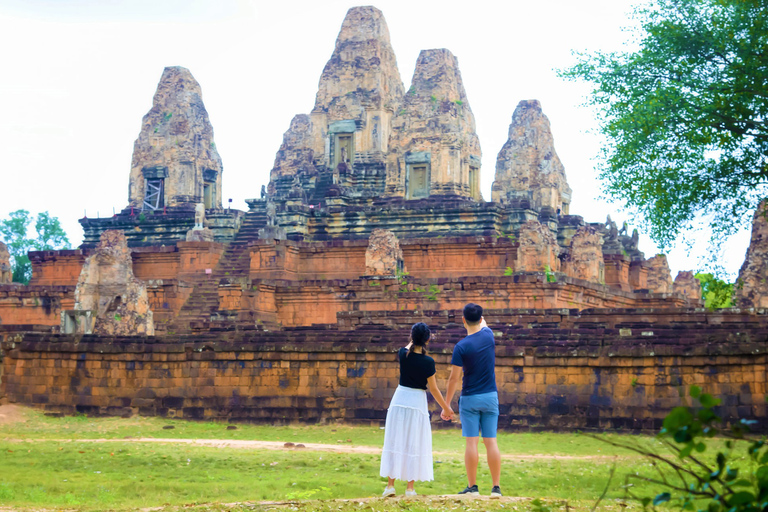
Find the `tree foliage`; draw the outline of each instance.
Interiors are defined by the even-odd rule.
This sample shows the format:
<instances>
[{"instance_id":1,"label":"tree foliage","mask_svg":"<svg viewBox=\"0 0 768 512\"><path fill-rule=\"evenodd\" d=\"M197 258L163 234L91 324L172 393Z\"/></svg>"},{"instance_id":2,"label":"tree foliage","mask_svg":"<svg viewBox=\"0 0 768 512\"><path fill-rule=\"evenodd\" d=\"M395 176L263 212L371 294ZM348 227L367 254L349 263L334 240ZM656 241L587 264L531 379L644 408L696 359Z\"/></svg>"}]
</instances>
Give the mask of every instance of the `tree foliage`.
<instances>
[{"instance_id":1,"label":"tree foliage","mask_svg":"<svg viewBox=\"0 0 768 512\"><path fill-rule=\"evenodd\" d=\"M702 298L704 299L706 307L711 310L732 307L732 302L734 289L734 285L716 277L710 273L698 273L694 277L699 280L702 286Z\"/></svg>"},{"instance_id":2,"label":"tree foliage","mask_svg":"<svg viewBox=\"0 0 768 512\"><path fill-rule=\"evenodd\" d=\"M10 213L7 219L0 220L0 238L8 247L11 256L13 272L13 282L28 284L32 276L31 264L27 254L30 251L65 249L69 248L69 241L58 219L47 212L42 212L33 219L28 211L22 209ZM36 235L33 239L29 237L29 229L33 221Z\"/></svg>"},{"instance_id":3,"label":"tree foliage","mask_svg":"<svg viewBox=\"0 0 768 512\"><path fill-rule=\"evenodd\" d=\"M580 54L578 65L559 73L566 78L591 82L595 86L587 103L597 107L601 115L600 130L604 136L600 171L606 197L624 203L629 210L639 213L644 227L655 242L664 250L702 218L709 222L712 241L720 241L748 223L751 213L766 194L768 179L768 28L768 3L764 0L652 0L650 7L636 8L634 15L639 22L631 52Z\"/></svg>"}]
</instances>

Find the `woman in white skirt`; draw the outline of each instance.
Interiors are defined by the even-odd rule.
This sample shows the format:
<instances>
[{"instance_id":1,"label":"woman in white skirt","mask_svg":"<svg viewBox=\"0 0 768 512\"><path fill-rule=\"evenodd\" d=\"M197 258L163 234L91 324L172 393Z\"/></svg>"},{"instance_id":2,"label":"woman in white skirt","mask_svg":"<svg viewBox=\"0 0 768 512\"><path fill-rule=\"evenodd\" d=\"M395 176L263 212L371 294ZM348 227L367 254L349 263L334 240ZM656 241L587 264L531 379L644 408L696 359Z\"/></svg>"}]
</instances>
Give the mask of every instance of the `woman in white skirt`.
<instances>
[{"instance_id":1,"label":"woman in white skirt","mask_svg":"<svg viewBox=\"0 0 768 512\"><path fill-rule=\"evenodd\" d=\"M408 345L397 352L400 365L400 380L387 412L384 444L381 461L380 476L388 478L388 483L383 493L384 497L396 495L394 486L395 480L403 480L407 482L406 496L415 496L414 481L433 481L433 468L431 427L427 405L426 391L427 387L443 410L444 417L453 417L453 412L444 399L436 383L434 359L426 355L426 347L431 335L428 325L420 322L412 327L411 336Z\"/></svg>"}]
</instances>

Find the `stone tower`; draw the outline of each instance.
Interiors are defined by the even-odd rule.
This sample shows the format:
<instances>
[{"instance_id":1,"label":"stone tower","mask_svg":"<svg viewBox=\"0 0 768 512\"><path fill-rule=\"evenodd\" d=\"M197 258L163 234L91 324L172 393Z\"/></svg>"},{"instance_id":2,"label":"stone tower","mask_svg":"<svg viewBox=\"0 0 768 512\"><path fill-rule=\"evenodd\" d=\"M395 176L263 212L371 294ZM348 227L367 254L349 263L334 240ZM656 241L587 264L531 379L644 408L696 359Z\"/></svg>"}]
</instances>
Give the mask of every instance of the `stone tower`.
<instances>
[{"instance_id":1,"label":"stone tower","mask_svg":"<svg viewBox=\"0 0 768 512\"><path fill-rule=\"evenodd\" d=\"M388 28L382 12L372 6L352 7L347 13L336 41L335 49L321 76L311 119L314 132L315 155L328 169L335 169L341 162L352 168L358 162L373 160L383 163L389 137L390 121L395 109L401 102L404 91L395 56L390 40Z\"/></svg>"},{"instance_id":2,"label":"stone tower","mask_svg":"<svg viewBox=\"0 0 768 512\"><path fill-rule=\"evenodd\" d=\"M492 201L506 204L526 199L532 209L539 211L543 208L551 208L553 213L568 214L571 200L571 191L566 179L564 167L556 153L552 134L548 118L543 114L539 100L520 101L513 114L508 139L498 154L495 177L492 190Z\"/></svg>"},{"instance_id":3,"label":"stone tower","mask_svg":"<svg viewBox=\"0 0 768 512\"><path fill-rule=\"evenodd\" d=\"M165 68L154 96L152 108L143 118L141 131L134 145L129 187L129 203L132 208L140 210L162 210L167 207L192 207L197 203L204 203L207 209L221 208L222 163L213 139L213 130L203 103L200 86L188 69L176 66Z\"/></svg>"},{"instance_id":4,"label":"stone tower","mask_svg":"<svg viewBox=\"0 0 768 512\"><path fill-rule=\"evenodd\" d=\"M467 99L456 57L447 49L422 50L418 58L411 86L406 94L401 108L392 122L392 132L387 172L386 195L415 199L436 195L456 195L481 200L480 185L480 167L481 151L478 137L475 132L475 121Z\"/></svg>"},{"instance_id":5,"label":"stone tower","mask_svg":"<svg viewBox=\"0 0 768 512\"><path fill-rule=\"evenodd\" d=\"M397 106L401 103L404 91L390 39L387 24L381 11L371 6L349 8L337 38L335 48L321 75L314 108L309 116L301 114L294 117L283 141L270 174L270 192L280 197L287 194L287 183L291 177L298 175L295 186L310 188L320 173L326 173L333 184L342 184L346 175L358 174L358 185L371 188L371 184L364 185L366 179L378 174L383 184L391 121Z\"/></svg>"}]
</instances>

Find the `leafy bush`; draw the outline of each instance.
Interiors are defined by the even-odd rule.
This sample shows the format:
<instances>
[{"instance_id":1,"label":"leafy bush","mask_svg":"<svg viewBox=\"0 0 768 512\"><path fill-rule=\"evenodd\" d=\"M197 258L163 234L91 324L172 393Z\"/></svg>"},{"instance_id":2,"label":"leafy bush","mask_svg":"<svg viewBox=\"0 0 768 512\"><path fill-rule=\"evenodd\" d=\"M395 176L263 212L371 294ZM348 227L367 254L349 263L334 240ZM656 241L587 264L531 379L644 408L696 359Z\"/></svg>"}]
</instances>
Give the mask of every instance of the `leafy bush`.
<instances>
[{"instance_id":1,"label":"leafy bush","mask_svg":"<svg viewBox=\"0 0 768 512\"><path fill-rule=\"evenodd\" d=\"M644 456L653 464L658 476L650 477L637 474L628 475L624 487L628 497L639 501L646 510L664 504L683 510L695 510L699 512L754 512L768 510L768 447L765 437L759 439L746 437L754 421L743 419L727 428L721 428L722 420L715 411L721 400L702 392L698 386L691 386L690 395L699 407L677 407L668 414L658 437L671 452L663 455L631 442L615 442L603 439L607 443L629 449ZM644 481L661 487L663 491L652 497L635 495L633 480ZM751 463L737 467L737 462L744 451ZM724 450L716 448L720 444L712 441L716 436L726 438Z\"/></svg>"}]
</instances>

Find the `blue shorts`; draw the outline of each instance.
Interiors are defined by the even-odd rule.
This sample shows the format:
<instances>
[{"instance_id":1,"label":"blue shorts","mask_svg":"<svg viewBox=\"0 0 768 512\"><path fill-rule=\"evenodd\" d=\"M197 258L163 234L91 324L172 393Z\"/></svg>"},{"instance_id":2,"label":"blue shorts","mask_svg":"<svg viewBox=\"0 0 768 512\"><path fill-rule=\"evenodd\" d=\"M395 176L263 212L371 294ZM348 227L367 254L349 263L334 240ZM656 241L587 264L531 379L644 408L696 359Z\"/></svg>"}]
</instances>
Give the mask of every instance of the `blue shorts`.
<instances>
[{"instance_id":1,"label":"blue shorts","mask_svg":"<svg viewBox=\"0 0 768 512\"><path fill-rule=\"evenodd\" d=\"M499 401L497 392L492 392L474 395L461 396L459 400L459 411L462 428L462 435L465 437L478 437L482 431L482 438L496 438L499 413Z\"/></svg>"}]
</instances>

